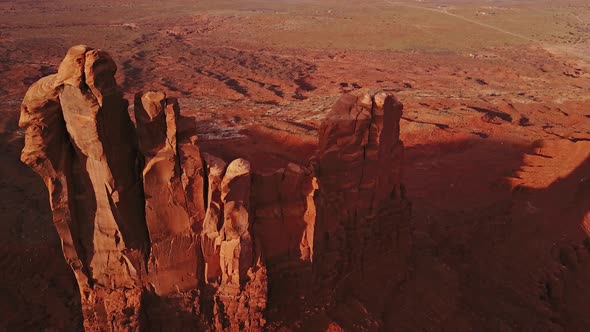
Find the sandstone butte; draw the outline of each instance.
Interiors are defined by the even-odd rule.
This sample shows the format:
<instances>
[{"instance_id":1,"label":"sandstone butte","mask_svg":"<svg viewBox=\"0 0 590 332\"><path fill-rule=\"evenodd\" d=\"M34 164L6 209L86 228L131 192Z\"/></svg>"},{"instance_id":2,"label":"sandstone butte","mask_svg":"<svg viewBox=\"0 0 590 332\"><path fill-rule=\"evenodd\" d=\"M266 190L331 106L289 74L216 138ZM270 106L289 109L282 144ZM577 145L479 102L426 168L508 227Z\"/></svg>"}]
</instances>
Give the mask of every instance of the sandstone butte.
<instances>
[{"instance_id":1,"label":"sandstone butte","mask_svg":"<svg viewBox=\"0 0 590 332\"><path fill-rule=\"evenodd\" d=\"M61 240L64 257L72 269L79 287L86 331L216 330L228 331L268 329L267 316L272 312L301 314L305 310L323 310L337 305L337 294L342 287L353 287L350 282L384 251L393 252L399 257L400 271L410 248L409 205L400 179L404 145L399 139L399 122L404 106L391 94L382 92L370 95L343 95L322 122L315 154L299 164L290 163L272 172L257 172L246 159L224 160L220 154L201 152L197 131L181 134L179 129L180 107L177 100L157 91L136 93L133 110L135 121L131 120L128 103L115 79L116 65L106 52L76 45L68 51L57 73L43 78L30 87L22 104L19 126L25 130L25 145L20 158L42 177L48 189L54 224Z\"/></svg>"}]
</instances>

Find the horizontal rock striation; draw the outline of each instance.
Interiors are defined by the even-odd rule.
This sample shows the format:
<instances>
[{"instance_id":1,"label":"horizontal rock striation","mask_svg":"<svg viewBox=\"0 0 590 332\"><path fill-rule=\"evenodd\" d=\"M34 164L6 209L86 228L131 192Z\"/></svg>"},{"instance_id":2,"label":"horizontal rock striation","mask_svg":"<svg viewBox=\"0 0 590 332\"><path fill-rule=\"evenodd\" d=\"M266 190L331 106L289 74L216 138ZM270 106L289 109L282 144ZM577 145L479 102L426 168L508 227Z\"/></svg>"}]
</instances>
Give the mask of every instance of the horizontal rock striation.
<instances>
[{"instance_id":1,"label":"horizontal rock striation","mask_svg":"<svg viewBox=\"0 0 590 332\"><path fill-rule=\"evenodd\" d=\"M265 325L267 308L275 311L295 302L304 292L318 303L330 303L329 295L350 275L362 270L383 252L396 248L399 256L407 255L408 240L402 233L407 229L409 208L401 181L403 144L399 139L399 123L403 106L392 94L343 95L322 123L316 157L266 173L257 172L245 158L227 160L199 150L197 133L179 134L180 108L176 100L156 91L136 94L134 103L135 127L128 114L128 104L115 80L116 65L107 53L84 46L70 48L57 73L43 78L31 86L22 103L20 125L25 131L25 145L20 158L42 177L48 189L54 223L62 242L63 253L78 281L83 308L85 329L89 331L210 330L261 330Z\"/></svg>"}]
</instances>

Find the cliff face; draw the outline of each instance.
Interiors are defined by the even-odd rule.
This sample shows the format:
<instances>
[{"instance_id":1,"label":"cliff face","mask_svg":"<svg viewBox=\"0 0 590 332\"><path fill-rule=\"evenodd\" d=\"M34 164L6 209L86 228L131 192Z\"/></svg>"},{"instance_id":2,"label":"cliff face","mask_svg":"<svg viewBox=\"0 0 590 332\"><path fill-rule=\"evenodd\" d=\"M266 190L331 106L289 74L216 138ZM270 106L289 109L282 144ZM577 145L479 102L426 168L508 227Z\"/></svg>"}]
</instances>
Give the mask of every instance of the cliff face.
<instances>
[{"instance_id":1,"label":"cliff face","mask_svg":"<svg viewBox=\"0 0 590 332\"><path fill-rule=\"evenodd\" d=\"M87 328L102 326L110 329L138 328L142 290L140 281L146 270L146 259L149 252L149 240L144 217L141 177L137 170L136 138L131 120L127 114L127 104L114 80L115 64L106 53L79 46L69 50L57 74L46 77L34 84L24 98L19 126L26 128L25 144L21 159L41 175L47 185L55 224L61 239L65 258L73 269L79 285Z\"/></svg>"},{"instance_id":2,"label":"cliff face","mask_svg":"<svg viewBox=\"0 0 590 332\"><path fill-rule=\"evenodd\" d=\"M401 184L401 167L403 152L403 144L399 139L399 121L401 117L403 106L393 95L379 93L373 96L367 95L357 96L345 95L338 101L323 123L320 130L319 149L317 160L317 174L319 186L318 204L321 208L318 215L316 229L318 248L316 248L317 272L323 276L323 280L337 281L340 276L356 268L361 268L370 257L379 254L374 251L386 248L380 242L396 245L396 230L391 227L391 218L397 217L402 221L407 206L403 200L403 188Z\"/></svg>"},{"instance_id":3,"label":"cliff face","mask_svg":"<svg viewBox=\"0 0 590 332\"><path fill-rule=\"evenodd\" d=\"M310 293L315 303L332 303L331 293L346 279L368 267L382 252L397 248L398 256L406 256L409 246L407 231L409 207L401 181L403 145L399 138L399 122L403 106L393 95L385 93L358 96L344 95L323 121L316 157L267 173L257 173L246 159L226 160L199 150L197 135L179 135L180 108L177 101L161 92L137 93L134 105L136 129L127 112L128 104L114 78L117 66L105 52L77 45L69 50L57 73L46 77L31 86L22 104L20 126L25 129L25 145L20 158L43 178L48 189L54 223L62 241L63 253L78 280L86 330L156 330L163 328L214 330L260 330L265 324L265 309L281 310L301 293Z\"/></svg>"}]
</instances>

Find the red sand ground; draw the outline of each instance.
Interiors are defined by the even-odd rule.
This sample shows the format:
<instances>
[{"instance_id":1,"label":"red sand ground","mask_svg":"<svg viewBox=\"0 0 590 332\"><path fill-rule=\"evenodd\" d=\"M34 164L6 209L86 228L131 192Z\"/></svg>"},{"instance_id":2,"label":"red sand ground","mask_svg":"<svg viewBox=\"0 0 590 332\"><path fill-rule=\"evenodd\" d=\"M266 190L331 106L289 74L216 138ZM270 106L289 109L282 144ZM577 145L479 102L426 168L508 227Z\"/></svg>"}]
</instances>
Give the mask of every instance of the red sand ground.
<instances>
[{"instance_id":1,"label":"red sand ground","mask_svg":"<svg viewBox=\"0 0 590 332\"><path fill-rule=\"evenodd\" d=\"M392 89L405 105L401 136L407 146L404 182L413 205L414 243L411 268L402 284L386 287L392 293L379 292L387 275L375 275L376 284L365 285L367 297L385 305L380 317L383 331L585 331L590 324L590 254L590 183L587 176L590 172L590 68L582 61L551 53L536 45L523 45L487 48L470 57L464 53L449 52L433 53L398 51L284 48L210 38L202 27L228 29L223 20L214 17L205 21L177 23L158 18L138 32L131 26L119 40L101 41L108 31L84 37L90 45L107 48L120 66L119 77L129 96L141 89L157 88L179 97L184 116L194 116L204 150L222 144L236 156L248 156L257 169L308 156L321 118L342 92L360 89ZM0 171L0 271L0 329L64 331L79 328L81 316L73 275L63 259L51 221L46 191L40 178L18 161L23 135L17 130L18 108L27 86L43 75L54 71L68 46L79 43L80 35L60 33L56 39L21 37L22 33L34 33L35 28L16 29L17 23L8 23L0 36ZM333 318L318 314L298 318L302 330L346 325L345 309ZM70 32L88 28L72 24L62 28ZM292 146L290 150L277 149L278 144Z\"/></svg>"}]
</instances>

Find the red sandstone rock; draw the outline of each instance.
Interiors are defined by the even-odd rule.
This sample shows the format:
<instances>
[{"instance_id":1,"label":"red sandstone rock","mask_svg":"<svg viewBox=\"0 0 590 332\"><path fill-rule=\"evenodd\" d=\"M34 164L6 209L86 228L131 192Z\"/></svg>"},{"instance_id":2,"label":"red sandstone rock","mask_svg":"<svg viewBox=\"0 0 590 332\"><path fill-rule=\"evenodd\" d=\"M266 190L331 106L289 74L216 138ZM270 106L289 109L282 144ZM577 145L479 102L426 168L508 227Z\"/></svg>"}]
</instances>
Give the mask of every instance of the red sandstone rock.
<instances>
[{"instance_id":1,"label":"red sandstone rock","mask_svg":"<svg viewBox=\"0 0 590 332\"><path fill-rule=\"evenodd\" d=\"M206 190L205 185L207 176L203 159L199 148L197 145L197 135L192 135L188 140L179 140L178 145L180 166L182 170L182 183L186 197L187 211L189 216L191 227L194 233L200 234L203 229L203 223L205 218L207 198L204 197Z\"/></svg>"},{"instance_id":2,"label":"red sandstone rock","mask_svg":"<svg viewBox=\"0 0 590 332\"><path fill-rule=\"evenodd\" d=\"M76 197L70 197L68 180L71 180L75 152L67 134L56 88L56 75L43 78L31 86L23 101L19 126L25 128L25 144L21 156L21 160L35 170L43 179L48 189L54 224L61 239L65 258L74 271L79 284L88 286L88 272L78 251L81 245L77 236L77 226L74 222L75 215L70 210L70 202L74 201Z\"/></svg>"},{"instance_id":3,"label":"red sandstone rock","mask_svg":"<svg viewBox=\"0 0 590 332\"><path fill-rule=\"evenodd\" d=\"M208 181L207 198L208 204L203 225L203 231L201 235L202 250L205 264L204 270L206 283L220 284L222 276L220 255L221 239L220 233L223 222L223 204L221 198L221 184L226 165L224 161L216 157L204 154L204 158L207 166Z\"/></svg>"},{"instance_id":4,"label":"red sandstone rock","mask_svg":"<svg viewBox=\"0 0 590 332\"><path fill-rule=\"evenodd\" d=\"M259 329L265 324L261 314L266 307L266 275L261 259L260 249L255 246L252 234L250 209L251 171L249 162L243 159L236 159L228 165L221 184L221 201L223 205L223 225L219 233L219 251L221 275L221 283L216 296L216 329L228 328L232 330Z\"/></svg>"},{"instance_id":5,"label":"red sandstone rock","mask_svg":"<svg viewBox=\"0 0 590 332\"><path fill-rule=\"evenodd\" d=\"M392 231L386 226L399 221L389 220L378 220L383 216L404 215L407 207L401 188L401 162L403 146L399 138L399 121L404 106L391 94L379 93L373 96L366 94L358 96L350 95L343 95L328 115L320 130L319 151L317 161L317 175L319 187L319 196L316 202L318 213L316 224L316 259L313 264L323 280L337 280L339 276L356 267L362 267L367 257L366 249L382 247L376 242L385 240L390 234L381 232L385 230Z\"/></svg>"},{"instance_id":6,"label":"red sandstone rock","mask_svg":"<svg viewBox=\"0 0 590 332\"><path fill-rule=\"evenodd\" d=\"M313 256L313 238L316 214L316 208L314 200L314 194L317 187L317 182L311 169L302 167L293 163L289 163L286 168L282 168L270 174L256 174L253 180L253 198L256 208L255 221L255 231L259 238L269 264L285 264L302 261L310 263Z\"/></svg>"},{"instance_id":7,"label":"red sandstone rock","mask_svg":"<svg viewBox=\"0 0 590 332\"><path fill-rule=\"evenodd\" d=\"M181 119L178 102L161 92L137 93L135 100L136 133L127 113L127 103L115 81L116 65L105 52L78 46L70 49L57 74L44 78L32 86L23 102L20 126L26 128L26 143L21 158L43 177L48 188L56 227L63 243L64 255L76 274L80 286L86 330L212 329L233 331L244 330L258 331L264 327L268 285L274 286L273 306L295 304L305 293L321 304L334 299L325 298L326 293L339 291L343 281L363 269L366 260L389 246L407 248L404 235L408 209L400 181L403 145L399 139L399 121L403 107L392 94L344 95L325 119L321 129L317 156L300 164L290 163L271 172L258 173L245 158L226 160L200 151L195 133L179 134ZM312 273L318 283L310 285Z\"/></svg>"},{"instance_id":8,"label":"red sandstone rock","mask_svg":"<svg viewBox=\"0 0 590 332\"><path fill-rule=\"evenodd\" d=\"M200 247L198 236L193 232L186 194L182 181L182 170L180 166L176 135L177 119L179 115L179 107L175 100L166 98L162 92L148 92L144 94L137 94L134 108L141 152L144 156L143 185L145 200L145 219L150 236L151 252L148 267L150 284L158 295L165 295L197 288L199 282L198 271L201 263Z\"/></svg>"},{"instance_id":9,"label":"red sandstone rock","mask_svg":"<svg viewBox=\"0 0 590 332\"><path fill-rule=\"evenodd\" d=\"M21 125L26 128L29 138L21 159L44 176L52 194L54 221L64 244L64 254L73 268L80 287L86 328L90 330L108 326L114 329L138 328L139 307L141 292L138 282L145 265L144 258L149 245L143 215L140 177L136 170L136 151L133 126L127 113L127 104L114 80L116 67L106 53L93 51L82 45L69 50L57 74L44 79L32 89L23 103ZM53 160L49 164L44 159Z\"/></svg>"}]
</instances>

